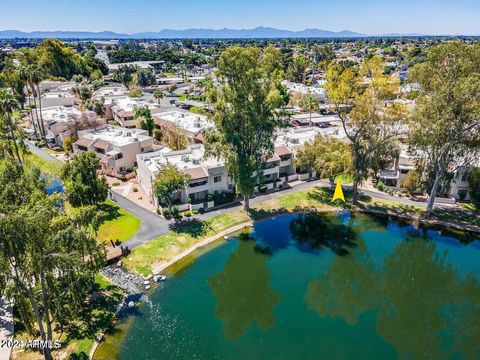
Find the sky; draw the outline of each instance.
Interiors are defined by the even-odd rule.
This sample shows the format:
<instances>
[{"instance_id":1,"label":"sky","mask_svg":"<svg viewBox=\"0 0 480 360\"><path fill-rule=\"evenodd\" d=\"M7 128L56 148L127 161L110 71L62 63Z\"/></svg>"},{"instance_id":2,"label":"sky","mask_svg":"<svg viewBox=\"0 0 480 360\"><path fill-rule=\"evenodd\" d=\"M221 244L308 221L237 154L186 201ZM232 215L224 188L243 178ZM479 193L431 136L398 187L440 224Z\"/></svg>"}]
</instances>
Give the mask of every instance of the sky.
<instances>
[{"instance_id":1,"label":"sky","mask_svg":"<svg viewBox=\"0 0 480 360\"><path fill-rule=\"evenodd\" d=\"M390 33L453 34L480 35L480 0L474 0L287 0L92 0L0 0L0 30L43 31L51 30L94 31L108 30L128 34L146 31L158 31L164 29L211 28L251 28L259 26L274 27L287 30L302 30L306 28L316 28L334 31L349 30L371 35Z\"/></svg>"}]
</instances>

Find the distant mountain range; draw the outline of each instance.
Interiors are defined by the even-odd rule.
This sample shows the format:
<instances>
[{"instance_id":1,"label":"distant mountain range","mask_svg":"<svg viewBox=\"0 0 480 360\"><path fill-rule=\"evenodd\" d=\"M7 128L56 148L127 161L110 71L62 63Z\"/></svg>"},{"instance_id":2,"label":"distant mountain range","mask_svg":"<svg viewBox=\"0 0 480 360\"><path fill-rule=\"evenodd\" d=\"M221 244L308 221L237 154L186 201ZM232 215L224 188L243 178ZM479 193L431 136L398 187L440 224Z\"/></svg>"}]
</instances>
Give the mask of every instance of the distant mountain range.
<instances>
[{"instance_id":1,"label":"distant mountain range","mask_svg":"<svg viewBox=\"0 0 480 360\"><path fill-rule=\"evenodd\" d=\"M97 32L79 31L42 31L24 32L17 30L8 30L0 31L0 39L12 39L16 38L35 39L49 38L72 39L165 39L186 38L190 39L199 38L233 38L237 39L248 38L355 38L371 36L347 30L336 32L313 28L297 31L284 30L267 27L257 27L253 29L204 29L196 28L180 30L166 29L156 32L143 32L131 34L123 34L110 31ZM393 37L404 36L422 36L419 34L387 34L381 36L389 36Z\"/></svg>"}]
</instances>

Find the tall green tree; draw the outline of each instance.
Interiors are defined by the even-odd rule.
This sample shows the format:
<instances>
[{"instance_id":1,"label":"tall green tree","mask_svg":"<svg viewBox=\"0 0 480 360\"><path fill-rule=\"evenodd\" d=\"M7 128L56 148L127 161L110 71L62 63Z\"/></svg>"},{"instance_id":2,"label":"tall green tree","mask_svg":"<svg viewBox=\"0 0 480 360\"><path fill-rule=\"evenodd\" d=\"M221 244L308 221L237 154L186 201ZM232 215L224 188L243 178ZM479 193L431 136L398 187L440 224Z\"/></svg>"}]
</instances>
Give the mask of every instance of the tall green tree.
<instances>
[{"instance_id":1,"label":"tall green tree","mask_svg":"<svg viewBox=\"0 0 480 360\"><path fill-rule=\"evenodd\" d=\"M16 99L5 89L0 89L0 140L2 143L2 152L4 150L14 156L20 165L22 163L22 159L20 155L20 148L23 143L19 128L16 123L14 116L14 112L20 108L20 105Z\"/></svg>"},{"instance_id":2,"label":"tall green tree","mask_svg":"<svg viewBox=\"0 0 480 360\"><path fill-rule=\"evenodd\" d=\"M172 214L172 208L173 196L179 191L185 189L191 179L189 175L186 174L179 169L173 164L166 164L161 166L158 172L158 174L154 182L153 187L155 195L162 201L166 202L168 204L169 214Z\"/></svg>"},{"instance_id":3,"label":"tall green tree","mask_svg":"<svg viewBox=\"0 0 480 360\"><path fill-rule=\"evenodd\" d=\"M285 103L279 88L283 73L281 66L281 56L278 50L270 47L262 51L253 47L244 48L238 47L231 47L224 51L219 57L217 76L220 84L218 88L210 87L208 91L208 97L214 111L213 119L217 129L206 133L206 154L225 159L227 171L235 183L238 192L244 196L244 209L249 212L249 198L253 195L256 185L262 178L265 161L273 154L274 148L273 139L275 132L279 127L286 126L286 121L283 110Z\"/></svg>"},{"instance_id":4,"label":"tall green tree","mask_svg":"<svg viewBox=\"0 0 480 360\"><path fill-rule=\"evenodd\" d=\"M133 66L129 65L120 65L113 75L114 80L122 84L129 90L133 80L133 75L135 74L136 70L137 69Z\"/></svg>"},{"instance_id":5,"label":"tall green tree","mask_svg":"<svg viewBox=\"0 0 480 360\"><path fill-rule=\"evenodd\" d=\"M153 93L153 97L157 100L158 103L160 103L160 100L164 98L164 94L162 90L158 89L155 89Z\"/></svg>"},{"instance_id":6,"label":"tall green tree","mask_svg":"<svg viewBox=\"0 0 480 360\"><path fill-rule=\"evenodd\" d=\"M429 50L426 61L415 66L409 75L410 79L420 84L420 92L411 125L410 143L417 151L417 157L421 160L423 173L430 195L426 213L427 218L432 213L435 198L448 173L460 166L467 166L476 160L480 154L480 75L480 45L473 46L457 42L454 42L434 47Z\"/></svg>"},{"instance_id":7,"label":"tall green tree","mask_svg":"<svg viewBox=\"0 0 480 360\"><path fill-rule=\"evenodd\" d=\"M94 153L90 151L86 151L78 154L69 162L64 165L62 169L62 176L65 186L66 197L70 204L75 207L86 205L93 205L104 202L107 198L108 186L105 177L97 175L97 168L99 165L99 160Z\"/></svg>"},{"instance_id":8,"label":"tall green tree","mask_svg":"<svg viewBox=\"0 0 480 360\"><path fill-rule=\"evenodd\" d=\"M155 123L150 110L147 106L141 106L143 107L139 107L135 108L134 113L134 117L139 123L141 129L147 130L150 136L152 136L153 131Z\"/></svg>"},{"instance_id":9,"label":"tall green tree","mask_svg":"<svg viewBox=\"0 0 480 360\"><path fill-rule=\"evenodd\" d=\"M302 103L302 108L307 111L309 112L309 126L312 126L312 113L318 110L320 103L319 99L313 95L309 94L303 96Z\"/></svg>"},{"instance_id":10,"label":"tall green tree","mask_svg":"<svg viewBox=\"0 0 480 360\"><path fill-rule=\"evenodd\" d=\"M8 174L3 185L17 187L18 181L24 185L13 197L6 196L5 189L0 197L0 208L7 210L0 219L0 273L1 281L5 286L0 288L0 294L15 301L16 310L24 326L31 335L36 335L37 328L43 341L54 341L54 332L62 332L62 328L78 318L82 310L86 296L93 282L95 273L103 266L105 255L103 247L98 244L88 229L91 223L96 225L94 209L88 209L73 218L62 213L58 205L58 196L47 197L45 187L41 188L37 184L44 184L39 169L28 168L20 170L20 164L1 164L2 172ZM43 353L46 360L54 359L50 348L44 348Z\"/></svg>"},{"instance_id":11,"label":"tall green tree","mask_svg":"<svg viewBox=\"0 0 480 360\"><path fill-rule=\"evenodd\" d=\"M402 120L406 120L407 113L404 107L394 101L395 93L399 87L399 82L383 73L383 63L377 56L365 62L360 68L344 68L337 64L330 65L327 71L327 81L326 88L330 103L340 118L346 138L350 141L352 150L353 174L353 202L356 203L358 199L358 187L361 182L368 178L370 171L374 172L380 169L398 154L398 146L396 139L402 129Z\"/></svg>"},{"instance_id":12,"label":"tall green tree","mask_svg":"<svg viewBox=\"0 0 480 360\"><path fill-rule=\"evenodd\" d=\"M138 69L137 72L137 80L136 82L138 86L143 87L144 87L156 84L156 79L152 69Z\"/></svg>"},{"instance_id":13,"label":"tall green tree","mask_svg":"<svg viewBox=\"0 0 480 360\"><path fill-rule=\"evenodd\" d=\"M467 176L468 185L468 189L470 196L471 199L478 202L480 201L480 168L476 167L469 170Z\"/></svg>"},{"instance_id":14,"label":"tall green tree","mask_svg":"<svg viewBox=\"0 0 480 360\"><path fill-rule=\"evenodd\" d=\"M333 190L335 177L337 176L351 173L352 165L352 153L350 145L343 141L327 137L317 137L312 143L306 143L304 147L297 154L295 160L295 165L298 167L302 167L310 170L314 170L319 174L320 178L328 178Z\"/></svg>"}]
</instances>

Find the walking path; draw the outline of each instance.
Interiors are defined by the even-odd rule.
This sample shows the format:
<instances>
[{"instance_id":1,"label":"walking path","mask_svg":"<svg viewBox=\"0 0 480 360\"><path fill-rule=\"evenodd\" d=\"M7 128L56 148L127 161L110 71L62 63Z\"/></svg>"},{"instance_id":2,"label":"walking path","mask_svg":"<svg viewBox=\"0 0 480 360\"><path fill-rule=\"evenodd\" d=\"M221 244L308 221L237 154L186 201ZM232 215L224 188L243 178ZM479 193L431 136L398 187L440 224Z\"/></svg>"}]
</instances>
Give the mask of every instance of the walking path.
<instances>
[{"instance_id":1,"label":"walking path","mask_svg":"<svg viewBox=\"0 0 480 360\"><path fill-rule=\"evenodd\" d=\"M28 141L25 141L25 143L29 148L31 152L48 161L61 164L61 161L57 159L57 158L50 154L49 154L36 146L32 142Z\"/></svg>"},{"instance_id":2,"label":"walking path","mask_svg":"<svg viewBox=\"0 0 480 360\"><path fill-rule=\"evenodd\" d=\"M14 324L13 323L13 306L3 298L0 298L0 341L10 339L10 341L13 337ZM4 348L0 348L0 360L8 360L10 357L11 347Z\"/></svg>"}]
</instances>

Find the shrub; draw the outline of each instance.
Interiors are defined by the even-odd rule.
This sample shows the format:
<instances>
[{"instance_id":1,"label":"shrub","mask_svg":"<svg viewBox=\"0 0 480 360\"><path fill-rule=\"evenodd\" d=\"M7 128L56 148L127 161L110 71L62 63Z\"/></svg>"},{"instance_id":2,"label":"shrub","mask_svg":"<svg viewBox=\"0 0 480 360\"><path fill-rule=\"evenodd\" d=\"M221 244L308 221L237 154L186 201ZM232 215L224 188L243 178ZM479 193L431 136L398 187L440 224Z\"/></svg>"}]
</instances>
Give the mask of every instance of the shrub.
<instances>
[{"instance_id":1,"label":"shrub","mask_svg":"<svg viewBox=\"0 0 480 360\"><path fill-rule=\"evenodd\" d=\"M163 208L163 212L162 210L164 216L169 216L169 211L168 207Z\"/></svg>"},{"instance_id":2,"label":"shrub","mask_svg":"<svg viewBox=\"0 0 480 360\"><path fill-rule=\"evenodd\" d=\"M214 201L214 195L212 194L208 194L207 197L207 201L209 202Z\"/></svg>"},{"instance_id":3,"label":"shrub","mask_svg":"<svg viewBox=\"0 0 480 360\"><path fill-rule=\"evenodd\" d=\"M174 206L172 209L172 216L176 218L179 214L179 210L177 206Z\"/></svg>"},{"instance_id":4,"label":"shrub","mask_svg":"<svg viewBox=\"0 0 480 360\"><path fill-rule=\"evenodd\" d=\"M191 213L194 215L199 214L199 210L198 209L194 209L194 211L193 209Z\"/></svg>"},{"instance_id":5,"label":"shrub","mask_svg":"<svg viewBox=\"0 0 480 360\"><path fill-rule=\"evenodd\" d=\"M113 181L112 186L120 186L120 183L118 182L114 182Z\"/></svg>"},{"instance_id":6,"label":"shrub","mask_svg":"<svg viewBox=\"0 0 480 360\"><path fill-rule=\"evenodd\" d=\"M192 214L188 211L184 213L184 216L187 217L191 217Z\"/></svg>"},{"instance_id":7,"label":"shrub","mask_svg":"<svg viewBox=\"0 0 480 360\"><path fill-rule=\"evenodd\" d=\"M224 191L220 193L219 193L214 196L215 205L220 205L230 203L234 201L235 195L233 192Z\"/></svg>"},{"instance_id":8,"label":"shrub","mask_svg":"<svg viewBox=\"0 0 480 360\"><path fill-rule=\"evenodd\" d=\"M267 185L261 185L259 188L259 192L262 193L266 193L268 189Z\"/></svg>"},{"instance_id":9,"label":"shrub","mask_svg":"<svg viewBox=\"0 0 480 360\"><path fill-rule=\"evenodd\" d=\"M137 89L133 89L128 92L128 96L132 98L137 98L142 96L142 91L140 89L136 88Z\"/></svg>"},{"instance_id":10,"label":"shrub","mask_svg":"<svg viewBox=\"0 0 480 360\"><path fill-rule=\"evenodd\" d=\"M377 184L377 189L381 191L384 191L385 187L384 183L381 181L380 180Z\"/></svg>"},{"instance_id":11,"label":"shrub","mask_svg":"<svg viewBox=\"0 0 480 360\"><path fill-rule=\"evenodd\" d=\"M134 193L138 192L138 188L134 187L133 190L133 192L136 192Z\"/></svg>"}]
</instances>

